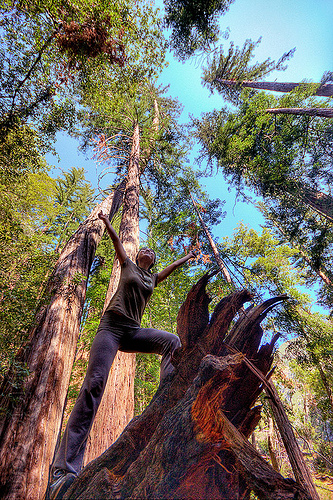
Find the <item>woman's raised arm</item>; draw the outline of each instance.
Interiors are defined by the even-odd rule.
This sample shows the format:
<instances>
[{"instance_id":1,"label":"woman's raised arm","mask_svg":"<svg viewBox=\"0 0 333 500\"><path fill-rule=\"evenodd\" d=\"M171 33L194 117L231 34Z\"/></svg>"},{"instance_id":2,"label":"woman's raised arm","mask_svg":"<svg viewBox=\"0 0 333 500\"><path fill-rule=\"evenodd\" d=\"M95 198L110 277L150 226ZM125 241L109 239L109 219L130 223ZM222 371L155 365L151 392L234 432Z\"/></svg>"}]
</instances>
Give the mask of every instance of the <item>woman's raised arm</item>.
<instances>
[{"instance_id":1,"label":"woman's raised arm","mask_svg":"<svg viewBox=\"0 0 333 500\"><path fill-rule=\"evenodd\" d=\"M189 254L175 261L160 272L157 276L157 283L159 283L167 278L171 273L190 259L195 258L196 254L195 255L195 251L192 250Z\"/></svg>"},{"instance_id":2,"label":"woman's raised arm","mask_svg":"<svg viewBox=\"0 0 333 500\"><path fill-rule=\"evenodd\" d=\"M102 210L98 215L99 219L101 219L104 223L106 227L108 233L113 243L117 257L119 261L120 265L122 265L125 260L126 260L127 256L126 252L121 242L119 237L114 229L111 224L107 216L103 214Z\"/></svg>"}]
</instances>

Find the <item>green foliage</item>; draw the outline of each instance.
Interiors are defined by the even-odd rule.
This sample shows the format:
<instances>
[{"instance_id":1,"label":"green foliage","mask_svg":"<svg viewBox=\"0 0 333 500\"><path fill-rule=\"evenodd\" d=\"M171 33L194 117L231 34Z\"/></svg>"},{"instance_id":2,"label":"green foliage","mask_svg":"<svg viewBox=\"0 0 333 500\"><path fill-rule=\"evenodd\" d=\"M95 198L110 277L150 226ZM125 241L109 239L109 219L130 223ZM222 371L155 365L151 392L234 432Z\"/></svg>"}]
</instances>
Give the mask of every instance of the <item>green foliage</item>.
<instances>
[{"instance_id":1,"label":"green foliage","mask_svg":"<svg viewBox=\"0 0 333 500\"><path fill-rule=\"evenodd\" d=\"M239 84L244 81L249 80L257 80L262 78L275 70L286 70L285 62L293 56L295 48L286 53L276 62L268 58L262 63L257 62L251 66L250 63L254 56L254 51L261 41L261 37L257 42L247 39L242 48L236 47L232 41L226 55L222 45L219 50L214 51L212 56L207 63L207 67L204 71L203 80L205 85L209 88L212 93L216 91L222 95L225 99L239 105L240 88ZM237 86L229 87L218 80L233 80Z\"/></svg>"},{"instance_id":2,"label":"green foliage","mask_svg":"<svg viewBox=\"0 0 333 500\"><path fill-rule=\"evenodd\" d=\"M219 29L217 21L219 15L223 15L228 11L233 0L179 0L175 1L169 0L165 0L165 23L167 27L172 29L170 40L170 44L176 55L182 60L186 59L199 49L205 49L209 48L211 44L217 41L219 33Z\"/></svg>"},{"instance_id":3,"label":"green foliage","mask_svg":"<svg viewBox=\"0 0 333 500\"><path fill-rule=\"evenodd\" d=\"M159 384L160 362L160 356L153 354L139 354L136 355L136 372L134 390L134 402L135 404L134 415L140 415L151 400L157 389Z\"/></svg>"},{"instance_id":4,"label":"green foliage","mask_svg":"<svg viewBox=\"0 0 333 500\"><path fill-rule=\"evenodd\" d=\"M45 284L58 256L60 246L68 236L72 234L85 217L89 208L85 194L91 195L91 190L84 177L83 170L73 169L56 180L52 178L45 172L23 174L14 176L15 182L10 182L11 177L2 176L0 187L1 200L0 213L0 313L1 323L0 336L1 368L5 371L13 359L18 348L26 341L37 307L48 299L43 296ZM74 276L73 287L82 281L82 276Z\"/></svg>"},{"instance_id":5,"label":"green foliage","mask_svg":"<svg viewBox=\"0 0 333 500\"><path fill-rule=\"evenodd\" d=\"M273 61L269 58L261 63L257 62L251 66L250 63L254 56L254 52L256 48L261 43L261 38L255 42L251 40L246 40L242 48L236 47L232 41L226 55L222 45L219 50L214 51L212 57L207 63L207 67L204 71L203 80L205 85L209 88L212 93L216 91L220 94L227 100L235 104L239 104L241 89L240 85L243 81L250 80L259 80L273 71L283 71L287 68L285 64L294 54L295 48L283 54L277 62ZM236 85L229 87L218 80L233 80Z\"/></svg>"},{"instance_id":6,"label":"green foliage","mask_svg":"<svg viewBox=\"0 0 333 500\"><path fill-rule=\"evenodd\" d=\"M333 474L332 453L332 442L326 441L320 441L317 447L318 453L314 461L315 470L321 473L327 473L331 475Z\"/></svg>"},{"instance_id":7,"label":"green foliage","mask_svg":"<svg viewBox=\"0 0 333 500\"><path fill-rule=\"evenodd\" d=\"M17 182L19 177L31 172L36 173L44 170L46 165L45 161L41 155L46 149L45 145L31 127L27 126L23 126L20 128L12 129L7 135L4 140L0 140L0 180L1 184L12 185Z\"/></svg>"},{"instance_id":8,"label":"green foliage","mask_svg":"<svg viewBox=\"0 0 333 500\"><path fill-rule=\"evenodd\" d=\"M138 85L147 78L156 78L164 64L165 44L156 11L149 5L130 1L111 3L104 0L71 3L64 0L43 2L32 0L19 2L7 1L0 9L2 17L0 39L0 84L2 91L0 102L1 119L0 124L0 169L9 168L13 173L28 170L38 156L50 148L50 141L54 141L57 131L64 130L72 134L80 134L80 125L77 114L87 108L88 96L103 88L104 82L117 81L119 95L124 94L133 85Z\"/></svg>"},{"instance_id":9,"label":"green foliage","mask_svg":"<svg viewBox=\"0 0 333 500\"><path fill-rule=\"evenodd\" d=\"M94 191L91 187L91 183L85 180L84 168L79 168L72 167L70 171L64 173L56 179L54 207L54 211L53 216L49 218L45 231L52 239L56 244L56 251L59 252L63 243L67 241L90 211L94 205L93 198Z\"/></svg>"},{"instance_id":10,"label":"green foliage","mask_svg":"<svg viewBox=\"0 0 333 500\"><path fill-rule=\"evenodd\" d=\"M194 120L195 134L202 146L201 159L208 158L211 167L215 164L218 169L222 169L230 183L243 193L245 188L250 187L256 195L262 196L266 204L260 206L270 227L298 250L299 264L308 267L307 279L310 286L315 281L320 282L319 296L323 304L331 304L332 296L332 284L320 283L322 279L321 272L332 282L332 232L331 217L333 200L329 194L332 181L331 165L333 156L332 143L332 121L304 116L282 116L274 117L266 112L266 108L287 107L312 107L314 99L311 95L317 86L301 87L280 98L260 92L255 94L251 91L243 91L241 98L241 103L237 111L229 111L225 108L205 115L202 120ZM320 106L326 105L323 101Z\"/></svg>"}]
</instances>

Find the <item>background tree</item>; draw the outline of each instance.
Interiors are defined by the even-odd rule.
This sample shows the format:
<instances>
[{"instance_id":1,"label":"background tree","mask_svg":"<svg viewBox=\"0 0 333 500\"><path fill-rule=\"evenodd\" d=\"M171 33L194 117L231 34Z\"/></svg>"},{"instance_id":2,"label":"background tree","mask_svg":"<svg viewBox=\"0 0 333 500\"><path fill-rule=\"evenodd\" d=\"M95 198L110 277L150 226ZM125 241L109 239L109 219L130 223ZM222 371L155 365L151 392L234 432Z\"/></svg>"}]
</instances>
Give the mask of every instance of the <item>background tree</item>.
<instances>
[{"instance_id":1,"label":"background tree","mask_svg":"<svg viewBox=\"0 0 333 500\"><path fill-rule=\"evenodd\" d=\"M220 30L217 21L219 15L224 15L228 10L233 0L217 0L204 1L200 0L194 1L178 0L173 2L169 0L165 0L164 4L165 8L165 16L164 21L167 27L172 29L170 40L170 44L176 55L181 59L185 59L191 56L199 49L209 49L212 44L217 41Z\"/></svg>"},{"instance_id":2,"label":"background tree","mask_svg":"<svg viewBox=\"0 0 333 500\"><path fill-rule=\"evenodd\" d=\"M59 434L63 410L75 353L88 278L96 247L105 227L96 215L102 210L111 215L119 207L117 192L111 194L96 207L63 248L45 288L45 300L37 311L29 332L28 340L17 353L1 384L0 455L1 470L0 479L0 490L3 498L11 499L42 498L45 492L50 464ZM27 370L26 376L22 378L22 366Z\"/></svg>"},{"instance_id":3,"label":"background tree","mask_svg":"<svg viewBox=\"0 0 333 500\"><path fill-rule=\"evenodd\" d=\"M1 370L2 374L6 371L13 357L24 342L33 322L36 309L40 304L48 277L56 261L63 242L69 239L69 231L74 232L87 215L90 207L92 190L89 182L85 180L83 170L73 169L54 180L45 171L45 166L39 173L17 174L13 177L4 175L1 187L1 229L0 233L1 255Z\"/></svg>"},{"instance_id":4,"label":"background tree","mask_svg":"<svg viewBox=\"0 0 333 500\"><path fill-rule=\"evenodd\" d=\"M332 159L331 143L332 125L330 120L312 117L284 116L273 117L265 113L265 109L293 103L302 106L312 100L310 88L301 88L280 98L260 93L252 95L250 90L243 92L239 109L235 111L229 111L225 108L221 112L215 111L196 121L196 135L203 146L202 155L221 168L232 185L236 186L240 193L245 186L252 188L254 192L264 198L265 205L262 209L269 225L283 238L298 250L300 262L309 269L308 284L317 281L320 289L319 296L323 304L330 304L332 291L331 246L332 219L331 208L332 202L330 192L331 175L330 166Z\"/></svg>"}]
</instances>

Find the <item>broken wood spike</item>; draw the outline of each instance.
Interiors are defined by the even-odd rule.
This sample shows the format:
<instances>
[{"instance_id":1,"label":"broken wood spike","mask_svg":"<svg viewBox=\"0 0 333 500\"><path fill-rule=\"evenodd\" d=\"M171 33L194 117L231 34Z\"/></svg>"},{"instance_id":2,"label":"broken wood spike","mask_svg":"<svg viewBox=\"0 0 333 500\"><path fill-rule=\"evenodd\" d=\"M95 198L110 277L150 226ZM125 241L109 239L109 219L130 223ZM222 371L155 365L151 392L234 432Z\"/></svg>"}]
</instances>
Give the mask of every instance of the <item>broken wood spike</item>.
<instances>
[{"instance_id":1,"label":"broken wood spike","mask_svg":"<svg viewBox=\"0 0 333 500\"><path fill-rule=\"evenodd\" d=\"M184 349L193 345L208 323L209 319L209 315L208 306L211 300L206 291L206 287L211 276L207 273L192 287L180 309L177 316L177 333Z\"/></svg>"},{"instance_id":2,"label":"broken wood spike","mask_svg":"<svg viewBox=\"0 0 333 500\"><path fill-rule=\"evenodd\" d=\"M219 413L222 406L223 406L224 388L236 378L231 368L235 365L240 364L245 357L241 352L221 358L208 355L203 360L200 367L198 378L201 383L206 379L208 372L211 378L201 387L193 404L191 412L197 434L197 438L205 442L219 442L223 434L223 430L220 425ZM217 372L212 377L212 371Z\"/></svg>"}]
</instances>

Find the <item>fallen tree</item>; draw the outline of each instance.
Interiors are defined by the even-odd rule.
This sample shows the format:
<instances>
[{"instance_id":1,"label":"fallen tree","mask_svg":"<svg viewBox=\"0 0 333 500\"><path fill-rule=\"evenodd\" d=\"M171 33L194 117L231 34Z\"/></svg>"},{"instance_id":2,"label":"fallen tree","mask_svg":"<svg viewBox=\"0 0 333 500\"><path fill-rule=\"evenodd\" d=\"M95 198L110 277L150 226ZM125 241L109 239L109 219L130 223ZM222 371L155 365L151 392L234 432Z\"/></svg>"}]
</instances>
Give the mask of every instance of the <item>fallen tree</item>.
<instances>
[{"instance_id":1,"label":"fallen tree","mask_svg":"<svg viewBox=\"0 0 333 500\"><path fill-rule=\"evenodd\" d=\"M72 485L65 498L73 500L146 498L181 499L249 499L252 490L260 499L279 500L291 499L308 500L312 498L306 485L283 477L264 460L247 439L251 434L260 419L261 406L255 403L264 387L262 376L268 379L271 373L272 357L276 337L269 343L260 346L263 332L260 323L274 306L287 297L281 296L270 299L258 306L242 310L243 304L251 299L250 293L245 290L232 293L221 300L210 317L208 311L209 297L205 289L210 276L205 275L193 287L179 312L177 321L182 347L174 357L175 371L165 380L144 412L129 423L115 443L99 457L86 466ZM261 378L246 364L244 360L251 360L251 364L260 372ZM236 311L240 311L239 318L235 322ZM237 352L230 355L230 348Z\"/></svg>"}]
</instances>

